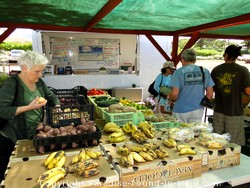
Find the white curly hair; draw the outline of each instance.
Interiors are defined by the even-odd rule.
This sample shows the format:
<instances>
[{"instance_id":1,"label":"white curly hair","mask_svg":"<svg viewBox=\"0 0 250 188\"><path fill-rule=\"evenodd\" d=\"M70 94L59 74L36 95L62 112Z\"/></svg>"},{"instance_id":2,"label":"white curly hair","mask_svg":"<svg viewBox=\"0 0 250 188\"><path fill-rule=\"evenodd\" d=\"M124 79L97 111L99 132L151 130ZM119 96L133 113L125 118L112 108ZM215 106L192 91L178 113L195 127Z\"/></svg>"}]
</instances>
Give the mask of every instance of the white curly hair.
<instances>
[{"instance_id":1,"label":"white curly hair","mask_svg":"<svg viewBox=\"0 0 250 188\"><path fill-rule=\"evenodd\" d=\"M21 67L25 65L26 65L28 69L30 69L35 65L45 65L45 67L48 63L49 62L47 58L44 56L38 53L33 51L28 50L20 56L18 60L18 65Z\"/></svg>"}]
</instances>

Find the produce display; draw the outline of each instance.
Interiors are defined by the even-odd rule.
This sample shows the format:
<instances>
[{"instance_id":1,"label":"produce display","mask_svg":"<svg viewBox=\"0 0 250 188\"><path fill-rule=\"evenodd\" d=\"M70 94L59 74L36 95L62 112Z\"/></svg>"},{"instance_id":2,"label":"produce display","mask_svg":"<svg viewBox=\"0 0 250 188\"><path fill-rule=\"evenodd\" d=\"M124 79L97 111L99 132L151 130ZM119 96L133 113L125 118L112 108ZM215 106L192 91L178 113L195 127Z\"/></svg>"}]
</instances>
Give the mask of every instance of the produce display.
<instances>
[{"instance_id":1,"label":"produce display","mask_svg":"<svg viewBox=\"0 0 250 188\"><path fill-rule=\"evenodd\" d=\"M149 109L143 104L137 103L126 98L122 98L118 101L125 106L129 106L133 107L137 110L144 110Z\"/></svg>"},{"instance_id":2,"label":"produce display","mask_svg":"<svg viewBox=\"0 0 250 188\"><path fill-rule=\"evenodd\" d=\"M87 91L87 95L89 96L94 95L103 95L107 93L105 91L100 89L92 88L92 89Z\"/></svg>"},{"instance_id":3,"label":"produce display","mask_svg":"<svg viewBox=\"0 0 250 188\"><path fill-rule=\"evenodd\" d=\"M94 100L94 102L98 105L96 106L103 107L109 107L110 105L119 103L119 99L114 97L108 96L98 96L100 97L96 97Z\"/></svg>"}]
</instances>

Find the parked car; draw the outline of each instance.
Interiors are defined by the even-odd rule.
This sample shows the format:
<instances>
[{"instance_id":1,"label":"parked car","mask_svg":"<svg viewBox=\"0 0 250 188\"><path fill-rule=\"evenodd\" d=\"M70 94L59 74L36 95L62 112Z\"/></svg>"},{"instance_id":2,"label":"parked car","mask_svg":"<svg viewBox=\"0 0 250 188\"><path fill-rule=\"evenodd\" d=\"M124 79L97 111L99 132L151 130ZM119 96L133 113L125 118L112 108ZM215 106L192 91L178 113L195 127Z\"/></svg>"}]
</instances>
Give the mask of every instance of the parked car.
<instances>
[{"instance_id":1,"label":"parked car","mask_svg":"<svg viewBox=\"0 0 250 188\"><path fill-rule=\"evenodd\" d=\"M17 62L17 61L21 54L25 52L24 50L17 50L15 49L10 51L9 62Z\"/></svg>"}]
</instances>

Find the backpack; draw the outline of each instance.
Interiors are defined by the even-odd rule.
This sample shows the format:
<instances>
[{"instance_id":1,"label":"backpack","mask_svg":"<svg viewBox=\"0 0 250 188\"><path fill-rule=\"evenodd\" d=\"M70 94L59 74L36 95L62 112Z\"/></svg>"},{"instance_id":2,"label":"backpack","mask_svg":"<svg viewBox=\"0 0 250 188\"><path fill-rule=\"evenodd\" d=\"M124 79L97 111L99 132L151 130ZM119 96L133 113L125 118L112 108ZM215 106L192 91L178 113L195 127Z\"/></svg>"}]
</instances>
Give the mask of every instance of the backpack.
<instances>
[{"instance_id":1,"label":"backpack","mask_svg":"<svg viewBox=\"0 0 250 188\"><path fill-rule=\"evenodd\" d=\"M154 81L149 85L148 92L155 97L157 97L159 93L154 89L154 85L155 81ZM161 80L160 87L162 82L163 77L163 75Z\"/></svg>"}]
</instances>

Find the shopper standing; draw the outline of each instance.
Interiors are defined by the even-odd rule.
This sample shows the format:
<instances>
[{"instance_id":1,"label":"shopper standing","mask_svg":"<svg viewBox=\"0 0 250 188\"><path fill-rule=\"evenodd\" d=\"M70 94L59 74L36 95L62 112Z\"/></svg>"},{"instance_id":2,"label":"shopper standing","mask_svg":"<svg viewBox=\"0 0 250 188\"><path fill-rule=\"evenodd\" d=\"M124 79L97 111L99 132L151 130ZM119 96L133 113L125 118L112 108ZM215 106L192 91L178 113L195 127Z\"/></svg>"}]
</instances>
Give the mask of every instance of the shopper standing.
<instances>
[{"instance_id":1,"label":"shopper standing","mask_svg":"<svg viewBox=\"0 0 250 188\"><path fill-rule=\"evenodd\" d=\"M175 102L173 110L173 116L177 118L181 122L191 123L196 122L201 122L204 112L204 107L200 103L205 94L209 100L213 98L213 87L214 83L211 77L210 73L207 69L203 68L204 78L204 83L203 80L203 76L201 68L195 64L196 60L196 52L192 49L187 49L182 52L181 57L182 67L177 69L174 73L172 77L171 83L172 89L169 95L169 99L174 102Z\"/></svg>"},{"instance_id":2,"label":"shopper standing","mask_svg":"<svg viewBox=\"0 0 250 188\"><path fill-rule=\"evenodd\" d=\"M46 104L53 107L54 105L60 106L60 102L58 99L46 85L41 78L44 69L48 61L44 56L32 51L27 51L26 53L22 54L18 60L18 63L21 69L21 73L12 76L7 79L2 85L0 89L0 117L8 120L8 123L4 126L1 125L0 136L0 183L4 178L4 173L6 169L7 165L15 144L17 140L24 139L32 139L35 133L35 130L39 122L43 122L43 115L44 111L43 108ZM41 103L38 101L38 97L42 97L47 99Z\"/></svg>"},{"instance_id":3,"label":"shopper standing","mask_svg":"<svg viewBox=\"0 0 250 188\"><path fill-rule=\"evenodd\" d=\"M167 100L169 99L167 98L170 91L170 84L173 72L175 71L175 67L173 62L169 61L168 61L164 63L162 69L161 68L161 73L157 75L156 80L155 78L154 89L159 93L158 95L155 99L156 105L156 113L172 114L172 112L171 105L172 107L171 101Z\"/></svg>"},{"instance_id":4,"label":"shopper standing","mask_svg":"<svg viewBox=\"0 0 250 188\"><path fill-rule=\"evenodd\" d=\"M225 50L223 55L225 63L219 65L212 70L211 75L215 83L214 89L215 93L215 104L213 116L213 121L214 131L219 134L226 133L231 133L231 142L238 144L242 146L245 145L244 122L243 115L242 92L247 95L250 95L250 77L249 70L245 67L238 64L236 62L237 57L241 55L241 49L242 47L234 45L229 45Z\"/></svg>"}]
</instances>

